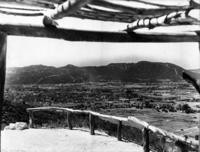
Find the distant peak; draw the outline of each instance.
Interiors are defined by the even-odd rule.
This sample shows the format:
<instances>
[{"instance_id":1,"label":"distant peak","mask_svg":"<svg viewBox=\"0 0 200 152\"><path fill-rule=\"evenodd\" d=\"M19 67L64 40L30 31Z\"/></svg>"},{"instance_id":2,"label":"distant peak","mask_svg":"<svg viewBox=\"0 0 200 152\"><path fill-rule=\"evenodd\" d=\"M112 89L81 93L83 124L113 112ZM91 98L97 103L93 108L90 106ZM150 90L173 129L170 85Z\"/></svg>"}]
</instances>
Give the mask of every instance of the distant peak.
<instances>
[{"instance_id":1,"label":"distant peak","mask_svg":"<svg viewBox=\"0 0 200 152\"><path fill-rule=\"evenodd\" d=\"M39 64L37 65L30 65L25 67L47 67L45 65Z\"/></svg>"},{"instance_id":2,"label":"distant peak","mask_svg":"<svg viewBox=\"0 0 200 152\"><path fill-rule=\"evenodd\" d=\"M70 64L67 65L63 67L60 68L77 68L77 66Z\"/></svg>"},{"instance_id":3,"label":"distant peak","mask_svg":"<svg viewBox=\"0 0 200 152\"><path fill-rule=\"evenodd\" d=\"M162 64L160 63L162 62L157 62L145 61L140 61L135 64ZM165 63L161 63L163 64L165 64Z\"/></svg>"},{"instance_id":4,"label":"distant peak","mask_svg":"<svg viewBox=\"0 0 200 152\"><path fill-rule=\"evenodd\" d=\"M111 63L106 66L114 66L127 65L136 64L134 63Z\"/></svg>"}]
</instances>

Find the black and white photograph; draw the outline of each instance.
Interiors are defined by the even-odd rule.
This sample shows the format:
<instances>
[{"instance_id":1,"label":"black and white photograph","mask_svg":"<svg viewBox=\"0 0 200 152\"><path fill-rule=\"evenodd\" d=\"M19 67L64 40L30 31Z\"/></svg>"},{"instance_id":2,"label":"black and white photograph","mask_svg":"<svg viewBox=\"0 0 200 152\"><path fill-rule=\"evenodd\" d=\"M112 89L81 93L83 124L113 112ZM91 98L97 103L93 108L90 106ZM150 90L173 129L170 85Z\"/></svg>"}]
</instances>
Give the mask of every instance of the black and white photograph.
<instances>
[{"instance_id":1,"label":"black and white photograph","mask_svg":"<svg viewBox=\"0 0 200 152\"><path fill-rule=\"evenodd\" d=\"M1 134L0 147L2 152L116 152L200 152L200 2L196 0L0 0L0 72Z\"/></svg>"}]
</instances>

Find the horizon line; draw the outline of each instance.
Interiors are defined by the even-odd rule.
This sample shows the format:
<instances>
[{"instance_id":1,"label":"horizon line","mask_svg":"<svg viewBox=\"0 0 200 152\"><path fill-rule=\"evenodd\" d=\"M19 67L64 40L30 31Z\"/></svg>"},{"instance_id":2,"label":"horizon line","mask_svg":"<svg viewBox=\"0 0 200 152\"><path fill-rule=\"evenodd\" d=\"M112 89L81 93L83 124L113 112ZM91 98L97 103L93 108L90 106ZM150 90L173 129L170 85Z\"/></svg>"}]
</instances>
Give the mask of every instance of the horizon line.
<instances>
[{"instance_id":1,"label":"horizon line","mask_svg":"<svg viewBox=\"0 0 200 152\"><path fill-rule=\"evenodd\" d=\"M175 65L184 69L185 69L185 68L176 64L168 62L157 62L153 61L141 60L142 61L132 62L113 62L105 64L97 65L87 65L81 66L73 64L66 64L62 66L57 66L42 64L34 64L22 66L18 66L6 67L7 68L21 68L35 66L43 66L56 68L60 68L68 66L71 66L69 65L76 67L96 67L107 66L113 64L136 64L142 62L156 63L160 63L169 64Z\"/></svg>"}]
</instances>

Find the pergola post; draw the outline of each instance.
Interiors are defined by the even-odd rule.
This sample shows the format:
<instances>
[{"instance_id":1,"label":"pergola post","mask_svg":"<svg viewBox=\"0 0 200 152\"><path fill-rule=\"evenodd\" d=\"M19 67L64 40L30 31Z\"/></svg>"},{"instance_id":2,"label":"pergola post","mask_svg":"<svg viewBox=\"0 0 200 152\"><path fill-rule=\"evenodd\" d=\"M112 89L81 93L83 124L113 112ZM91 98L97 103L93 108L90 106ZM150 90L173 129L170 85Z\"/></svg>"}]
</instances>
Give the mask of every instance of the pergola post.
<instances>
[{"instance_id":1,"label":"pergola post","mask_svg":"<svg viewBox=\"0 0 200 152\"><path fill-rule=\"evenodd\" d=\"M199 138L198 136L199 142L199 152L200 152L200 113L199 115L199 125L198 123L199 127L198 125L199 129ZM199 48L199 54L200 52L200 41L198 42ZM200 37L200 33L198 33L199 38ZM200 60L199 63L200 65ZM200 92L199 91L199 93L200 93Z\"/></svg>"},{"instance_id":2,"label":"pergola post","mask_svg":"<svg viewBox=\"0 0 200 152\"><path fill-rule=\"evenodd\" d=\"M199 138L198 136L199 142L199 152L200 152L200 113L199 116Z\"/></svg>"},{"instance_id":3,"label":"pergola post","mask_svg":"<svg viewBox=\"0 0 200 152\"><path fill-rule=\"evenodd\" d=\"M5 79L6 63L6 59L7 43L7 35L5 33L1 32L0 33L0 105L1 109L0 109L2 112L2 108L4 96L4 91ZM0 122L2 119L0 117ZM1 117L3 115L0 116Z\"/></svg>"}]
</instances>

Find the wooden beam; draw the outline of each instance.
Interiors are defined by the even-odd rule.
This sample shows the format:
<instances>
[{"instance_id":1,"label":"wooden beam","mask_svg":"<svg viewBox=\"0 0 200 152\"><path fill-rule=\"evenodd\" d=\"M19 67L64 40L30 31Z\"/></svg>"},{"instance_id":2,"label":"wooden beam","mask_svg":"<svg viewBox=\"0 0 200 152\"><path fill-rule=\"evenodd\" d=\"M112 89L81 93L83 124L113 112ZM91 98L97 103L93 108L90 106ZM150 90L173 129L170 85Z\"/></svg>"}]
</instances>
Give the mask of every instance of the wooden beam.
<instances>
[{"instance_id":1,"label":"wooden beam","mask_svg":"<svg viewBox=\"0 0 200 152\"><path fill-rule=\"evenodd\" d=\"M159 7L172 8L176 9L182 7L182 8L189 5L189 3L187 2L182 1L183 3L175 3L177 2L173 3L174 1L171 2L174 4L172 4L168 2L168 4L165 4L161 3L164 1L157 2L159 1L155 2L147 0L133 0L134 2L138 2L138 3L150 5ZM165 1L163 2L165 3Z\"/></svg>"},{"instance_id":2,"label":"wooden beam","mask_svg":"<svg viewBox=\"0 0 200 152\"><path fill-rule=\"evenodd\" d=\"M89 2L89 0L67 0L67 1L57 6L54 10L48 11L45 15L43 19L43 24L46 26L55 26L56 28L57 24L54 20L56 19L60 19L69 15L70 14L74 13L76 11Z\"/></svg>"},{"instance_id":3,"label":"wooden beam","mask_svg":"<svg viewBox=\"0 0 200 152\"><path fill-rule=\"evenodd\" d=\"M200 13L200 9L190 9L192 10L184 11L172 12L168 14L163 15L159 17L153 17L149 18L139 19L130 24L128 24L127 29L129 31L133 31L137 29L146 27L147 28L151 28L149 29L159 26L163 26L170 25L168 26L177 25L189 25L187 24L195 25L193 24L199 25L200 23L199 15Z\"/></svg>"},{"instance_id":4,"label":"wooden beam","mask_svg":"<svg viewBox=\"0 0 200 152\"><path fill-rule=\"evenodd\" d=\"M189 3L183 5L179 4L178 6L168 5L164 5L157 3L154 2L154 4L147 1L142 0L134 0L127 2L127 0L94 0L90 2L89 0L82 0L80 5L75 5L76 7L69 5L70 1L67 1L62 4L58 5L54 10L50 10L50 8L48 12L43 6L44 13L45 11L44 23L45 25L52 24L53 21L48 21L51 20L61 18L67 16L71 16L79 18L84 18L97 20L112 21L130 23L138 19L149 17L158 16L178 10L184 10L189 7ZM2 13L6 14L10 14L28 16L34 16L43 14L43 10L41 13L40 11L36 13L37 12L19 12L7 10L8 11L2 10ZM44 1L37 1L20 0L19 4L27 3L28 4L32 4L32 6L38 6L35 4L42 3L46 4L52 2ZM73 5L75 3L79 4L78 0L71 0ZM149 5L155 5L155 8L148 8ZM92 9L87 9L88 11L87 12L84 8L88 7L88 6ZM88 5L84 6L88 2L84 3L84 1L89 1ZM115 10L115 12L109 11L109 9ZM120 2L125 2L125 4L121 5ZM55 1L55 6L57 5L58 1ZM142 4L143 7L139 7L141 6L137 3ZM11 8L12 4L11 2L10 4L11 6L7 5ZM146 9L144 5L148 4ZM131 4L136 2L136 5ZM59 1L59 3L62 2L64 1ZM21 6L28 7L24 5L23 5ZM17 1L15 0L10 0L13 1ZM96 11L92 11L90 10L95 10ZM38 9L41 10L43 9ZM107 11L104 10L106 9Z\"/></svg>"},{"instance_id":5,"label":"wooden beam","mask_svg":"<svg viewBox=\"0 0 200 152\"><path fill-rule=\"evenodd\" d=\"M0 110L2 113L2 109L4 97L4 91L5 79L6 63L6 59L7 43L7 35L4 33L0 32ZM0 115L0 123L2 124L1 122L2 118L1 120L2 115Z\"/></svg>"},{"instance_id":6,"label":"wooden beam","mask_svg":"<svg viewBox=\"0 0 200 152\"><path fill-rule=\"evenodd\" d=\"M1 24L1 20L0 23L0 31L4 32L9 35L20 36L42 37L51 38L62 39L70 41L80 41L101 42L196 42L200 41L200 38L194 33L188 33L182 34L178 33L170 34L163 33L157 34L144 34L134 33L132 32L127 34L127 32L123 31L116 32L96 31L77 30L73 29L53 28L46 28L42 26L38 26L29 24L22 24L24 25L16 24Z\"/></svg>"},{"instance_id":7,"label":"wooden beam","mask_svg":"<svg viewBox=\"0 0 200 152\"><path fill-rule=\"evenodd\" d=\"M0 0L0 2L3 1L3 3L12 4L10 5L14 4L17 5L15 4L20 5L35 6L45 8L49 8L54 9L56 4L56 3L51 2L42 0Z\"/></svg>"},{"instance_id":8,"label":"wooden beam","mask_svg":"<svg viewBox=\"0 0 200 152\"><path fill-rule=\"evenodd\" d=\"M132 6L129 4L123 5L119 3L116 2L118 1L106 0L94 0L90 2L92 3L90 4L94 4L95 5L109 8L119 10L123 12L129 12L133 14L147 15L148 14L155 15L159 15L171 12L177 10L184 10L190 6L179 6L175 8L173 7L166 7L150 8L144 8L146 7L142 8L137 6Z\"/></svg>"},{"instance_id":9,"label":"wooden beam","mask_svg":"<svg viewBox=\"0 0 200 152\"><path fill-rule=\"evenodd\" d=\"M23 16L42 16L43 14L43 12L22 12L24 11L20 12L16 12L4 10L0 9L0 13L8 15L14 15L18 16L16 15Z\"/></svg>"},{"instance_id":10,"label":"wooden beam","mask_svg":"<svg viewBox=\"0 0 200 152\"><path fill-rule=\"evenodd\" d=\"M25 109L28 111L26 112L33 111L52 111L50 110L55 111L60 110L64 111L68 111L74 113L85 113L85 111L81 110L76 110L68 108L54 107L38 107L36 108L29 108Z\"/></svg>"},{"instance_id":11,"label":"wooden beam","mask_svg":"<svg viewBox=\"0 0 200 152\"><path fill-rule=\"evenodd\" d=\"M111 0L109 1L123 2L121 1L126 2L136 2L152 5L159 6L161 7L168 6L169 3L169 6L180 6L189 5L189 1L187 0L182 0L180 4L180 0L173 0L169 1L169 0L166 2L166 0L162 1L164 0L150 0L152 1L146 0ZM64 3L62 2L67 0L0 0L1 1L8 3L10 2L15 3L13 2L20 4L29 4L34 5L39 4L37 5L41 4L59 4ZM45 7L42 5L41 5L41 7ZM198 0L194 0L197 1L198 3Z\"/></svg>"},{"instance_id":12,"label":"wooden beam","mask_svg":"<svg viewBox=\"0 0 200 152\"><path fill-rule=\"evenodd\" d=\"M19 11L31 11L36 12L40 11L44 11L47 9L39 8L35 8L29 7L17 6L19 7L14 6L10 5L12 6L8 5L5 5L0 3L0 9L14 10Z\"/></svg>"},{"instance_id":13,"label":"wooden beam","mask_svg":"<svg viewBox=\"0 0 200 152\"><path fill-rule=\"evenodd\" d=\"M47 14L48 17L52 19L59 19L69 15L70 14L71 14L76 11L89 2L89 0L67 0L67 1L59 5L53 10L48 13Z\"/></svg>"},{"instance_id":14,"label":"wooden beam","mask_svg":"<svg viewBox=\"0 0 200 152\"><path fill-rule=\"evenodd\" d=\"M100 20L105 22L106 21L118 22L125 23L130 23L134 21L139 17L141 16L139 15L134 15L129 13L117 12L113 12L103 11L95 9L80 9L82 10L78 10L76 13L69 15L72 17L80 18L83 19Z\"/></svg>"}]
</instances>

